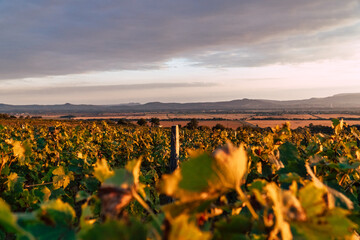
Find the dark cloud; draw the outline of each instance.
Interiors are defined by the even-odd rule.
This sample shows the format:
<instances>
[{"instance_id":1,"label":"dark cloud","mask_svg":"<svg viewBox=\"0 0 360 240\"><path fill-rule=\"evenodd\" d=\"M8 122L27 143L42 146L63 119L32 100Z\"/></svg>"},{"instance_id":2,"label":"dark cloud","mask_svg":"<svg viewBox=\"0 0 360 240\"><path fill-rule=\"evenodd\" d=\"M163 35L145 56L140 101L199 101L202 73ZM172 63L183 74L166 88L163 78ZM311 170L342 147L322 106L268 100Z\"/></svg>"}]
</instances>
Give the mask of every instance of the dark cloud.
<instances>
[{"instance_id":1,"label":"dark cloud","mask_svg":"<svg viewBox=\"0 0 360 240\"><path fill-rule=\"evenodd\" d=\"M298 36L291 36L281 39L259 43L250 44L240 48L196 55L191 57L194 61L199 63L195 65L200 65L210 67L253 67L272 64L287 64L308 62L326 59L350 59L356 51L360 46L359 42L357 46L352 45L360 36L360 23L330 31L313 34Z\"/></svg>"},{"instance_id":2,"label":"dark cloud","mask_svg":"<svg viewBox=\"0 0 360 240\"><path fill-rule=\"evenodd\" d=\"M350 41L360 36L356 22L360 20L359 0L301 0L295 1L273 0L205 0L192 1L188 0L128 1L106 0L80 0L76 1L64 0L14 0L0 2L0 79L31 77L111 70L161 68L164 62L172 58L189 58L204 65L215 66L255 66L280 62L299 62L335 56L336 50L333 41L341 35L346 36L346 41ZM334 51L321 50L327 46L332 47ZM285 54L290 47L294 54Z\"/></svg>"}]
</instances>

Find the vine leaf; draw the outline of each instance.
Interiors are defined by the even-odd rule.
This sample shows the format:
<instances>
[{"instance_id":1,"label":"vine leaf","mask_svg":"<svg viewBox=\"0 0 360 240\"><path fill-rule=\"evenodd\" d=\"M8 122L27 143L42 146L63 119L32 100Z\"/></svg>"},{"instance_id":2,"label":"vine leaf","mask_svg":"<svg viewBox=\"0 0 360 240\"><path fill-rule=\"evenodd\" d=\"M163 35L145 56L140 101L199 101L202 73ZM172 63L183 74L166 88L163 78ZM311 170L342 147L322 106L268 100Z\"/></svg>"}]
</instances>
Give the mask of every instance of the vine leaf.
<instances>
[{"instance_id":1,"label":"vine leaf","mask_svg":"<svg viewBox=\"0 0 360 240\"><path fill-rule=\"evenodd\" d=\"M2 199L0 199L0 225L6 229L8 231L13 232L17 232L19 227L16 222L17 222L16 216L12 214L12 213L8 204Z\"/></svg>"},{"instance_id":2,"label":"vine leaf","mask_svg":"<svg viewBox=\"0 0 360 240\"><path fill-rule=\"evenodd\" d=\"M34 240L35 239L30 233L26 231L17 224L17 216L11 212L10 206L2 199L0 197L0 226L6 230L8 232L14 233L20 236L26 236L26 239Z\"/></svg>"},{"instance_id":3,"label":"vine leaf","mask_svg":"<svg viewBox=\"0 0 360 240\"><path fill-rule=\"evenodd\" d=\"M59 199L56 200L52 200L48 201L41 205L41 206L38 212L37 211L38 215L41 219L46 219L49 221L50 225L56 224L69 225L74 221L76 215L74 209L67 203L65 203Z\"/></svg>"},{"instance_id":4,"label":"vine leaf","mask_svg":"<svg viewBox=\"0 0 360 240\"><path fill-rule=\"evenodd\" d=\"M52 171L53 177L53 181L54 189L59 189L57 188L63 187L64 189L67 187L71 180L74 180L74 176L72 172L70 170L68 174L65 173L65 170L63 166L59 166L59 167Z\"/></svg>"},{"instance_id":5,"label":"vine leaf","mask_svg":"<svg viewBox=\"0 0 360 240\"><path fill-rule=\"evenodd\" d=\"M170 226L171 224L169 235L167 239L172 240L176 240L180 239L185 240L207 240L211 239L211 234L207 232L203 232L196 226L194 222L190 222L189 220L189 216L184 214L183 214L175 218L170 220Z\"/></svg>"},{"instance_id":6,"label":"vine leaf","mask_svg":"<svg viewBox=\"0 0 360 240\"><path fill-rule=\"evenodd\" d=\"M247 170L247 158L245 150L243 146L237 148L228 142L224 147L217 149L212 156L208 154L202 154L185 162L176 170L171 174L167 174L163 175L162 180L159 185L160 192L172 197L178 201L163 207L164 211L168 214L174 217L181 213L180 208L188 213L194 211L200 211L204 205L232 189L238 191Z\"/></svg>"},{"instance_id":7,"label":"vine leaf","mask_svg":"<svg viewBox=\"0 0 360 240\"><path fill-rule=\"evenodd\" d=\"M271 232L269 238L270 239L276 239L277 235L280 231L282 239L292 239L292 235L290 227L290 225L286 220L284 216L284 208L281 189L278 188L275 183L269 183L265 188L267 192L268 196L271 200L273 205L273 210L276 217L276 222L274 228Z\"/></svg>"},{"instance_id":8,"label":"vine leaf","mask_svg":"<svg viewBox=\"0 0 360 240\"><path fill-rule=\"evenodd\" d=\"M102 203L102 214L109 218L117 218L121 212L124 207L128 205L133 198L139 187L139 177L140 173L141 159L137 159L132 161L131 161L126 165L126 169L117 169L114 171L110 171L108 170L106 161L98 165L99 167L95 169L94 175L100 179L104 180L100 188L98 193Z\"/></svg>"},{"instance_id":9,"label":"vine leaf","mask_svg":"<svg viewBox=\"0 0 360 240\"><path fill-rule=\"evenodd\" d=\"M218 175L224 187L231 189L237 189L241 184L242 180L244 176L247 171L247 167L248 161L247 155L243 145L237 148L233 145L231 143L227 143L225 146L216 150L213 155L215 160L214 169Z\"/></svg>"},{"instance_id":10,"label":"vine leaf","mask_svg":"<svg viewBox=\"0 0 360 240\"><path fill-rule=\"evenodd\" d=\"M94 175L96 179L97 179L101 182L103 182L107 179L114 175L114 171L110 170L106 160L104 159L100 159L95 163L94 170L93 175Z\"/></svg>"}]
</instances>

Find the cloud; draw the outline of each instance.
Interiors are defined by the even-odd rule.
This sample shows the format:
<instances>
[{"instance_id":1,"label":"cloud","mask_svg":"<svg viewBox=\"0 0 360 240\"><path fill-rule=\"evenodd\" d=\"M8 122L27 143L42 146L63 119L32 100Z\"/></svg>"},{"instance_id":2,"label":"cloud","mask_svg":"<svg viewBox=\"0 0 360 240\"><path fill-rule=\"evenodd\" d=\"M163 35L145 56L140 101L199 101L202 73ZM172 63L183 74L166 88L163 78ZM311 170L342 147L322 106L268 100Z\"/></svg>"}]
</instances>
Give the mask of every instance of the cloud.
<instances>
[{"instance_id":1,"label":"cloud","mask_svg":"<svg viewBox=\"0 0 360 240\"><path fill-rule=\"evenodd\" d=\"M206 66L258 66L277 63L303 62L336 57L340 51L344 54L350 54L351 50L334 42L343 36L344 43L351 44L359 39L360 4L357 0L340 1L336 0L304 0L294 1L272 0L201 0L197 1L185 0L138 1L94 0L56 0L52 1L42 0L32 1L22 0L0 1L0 79L35 77L113 70L163 68L165 62L174 58L187 58Z\"/></svg>"},{"instance_id":2,"label":"cloud","mask_svg":"<svg viewBox=\"0 0 360 240\"><path fill-rule=\"evenodd\" d=\"M59 95L64 94L89 94L105 92L115 92L122 93L120 92L139 91L150 91L157 90L185 88L186 89L213 87L219 85L215 83L191 82L189 83L156 83L134 84L106 85L90 86L76 86L56 87L32 88L34 89L29 88L23 89L19 88L15 89L0 90L1 95L15 95L30 94L34 96L37 94L42 94L48 95L55 94Z\"/></svg>"},{"instance_id":3,"label":"cloud","mask_svg":"<svg viewBox=\"0 0 360 240\"><path fill-rule=\"evenodd\" d=\"M254 67L275 64L295 64L320 60L343 59L351 59L360 48L360 42L358 39L360 36L360 22L350 26L328 31L302 36L295 36L259 43L249 44L240 48L223 51L216 51L191 57L197 63L196 65L211 67Z\"/></svg>"},{"instance_id":4,"label":"cloud","mask_svg":"<svg viewBox=\"0 0 360 240\"><path fill-rule=\"evenodd\" d=\"M56 104L68 102L80 104L88 103L95 104L112 104L134 102L148 102L155 99L158 101L170 99L175 101L181 101L182 96L186 98L191 97L203 96L205 95L209 96L208 91L213 91L222 85L215 83L194 82L184 83L177 82L175 83L156 83L134 84L107 85L91 86L77 86L55 87L22 87L3 89L0 88L0 103L15 104Z\"/></svg>"}]
</instances>

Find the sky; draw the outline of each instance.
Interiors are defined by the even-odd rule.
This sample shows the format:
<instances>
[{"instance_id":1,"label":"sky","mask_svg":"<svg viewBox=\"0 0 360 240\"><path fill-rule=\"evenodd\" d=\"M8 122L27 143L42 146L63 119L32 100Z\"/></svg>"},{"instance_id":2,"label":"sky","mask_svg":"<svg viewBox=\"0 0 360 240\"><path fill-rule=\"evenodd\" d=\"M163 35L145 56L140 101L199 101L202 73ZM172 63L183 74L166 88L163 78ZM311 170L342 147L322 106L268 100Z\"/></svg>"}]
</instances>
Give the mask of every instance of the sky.
<instances>
[{"instance_id":1,"label":"sky","mask_svg":"<svg viewBox=\"0 0 360 240\"><path fill-rule=\"evenodd\" d=\"M286 100L329 96L334 94L360 92L360 0L354 0L154 0L0 0L0 103L13 104L116 104L133 102L142 103L157 101L166 102L191 102L220 101L246 98Z\"/></svg>"}]
</instances>

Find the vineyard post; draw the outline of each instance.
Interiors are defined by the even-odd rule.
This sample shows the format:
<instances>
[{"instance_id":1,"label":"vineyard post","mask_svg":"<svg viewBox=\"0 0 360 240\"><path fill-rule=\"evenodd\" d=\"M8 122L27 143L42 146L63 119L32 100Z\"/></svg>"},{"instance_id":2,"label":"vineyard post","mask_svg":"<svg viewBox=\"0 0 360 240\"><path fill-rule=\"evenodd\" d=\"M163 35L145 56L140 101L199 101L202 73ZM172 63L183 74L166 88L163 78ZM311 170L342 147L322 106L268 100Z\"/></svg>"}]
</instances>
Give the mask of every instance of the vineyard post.
<instances>
[{"instance_id":1,"label":"vineyard post","mask_svg":"<svg viewBox=\"0 0 360 240\"><path fill-rule=\"evenodd\" d=\"M171 149L169 167L169 173L171 173L175 171L178 167L179 155L180 144L179 143L179 129L178 125L176 125L171 127ZM165 196L160 197L160 203L163 204L168 204L173 202L174 201L172 197L163 195Z\"/></svg>"},{"instance_id":2,"label":"vineyard post","mask_svg":"<svg viewBox=\"0 0 360 240\"><path fill-rule=\"evenodd\" d=\"M170 167L170 174L178 168L179 154L180 149L179 138L179 129L178 125L176 125L171 127L171 151L170 160L170 164L169 169Z\"/></svg>"}]
</instances>

